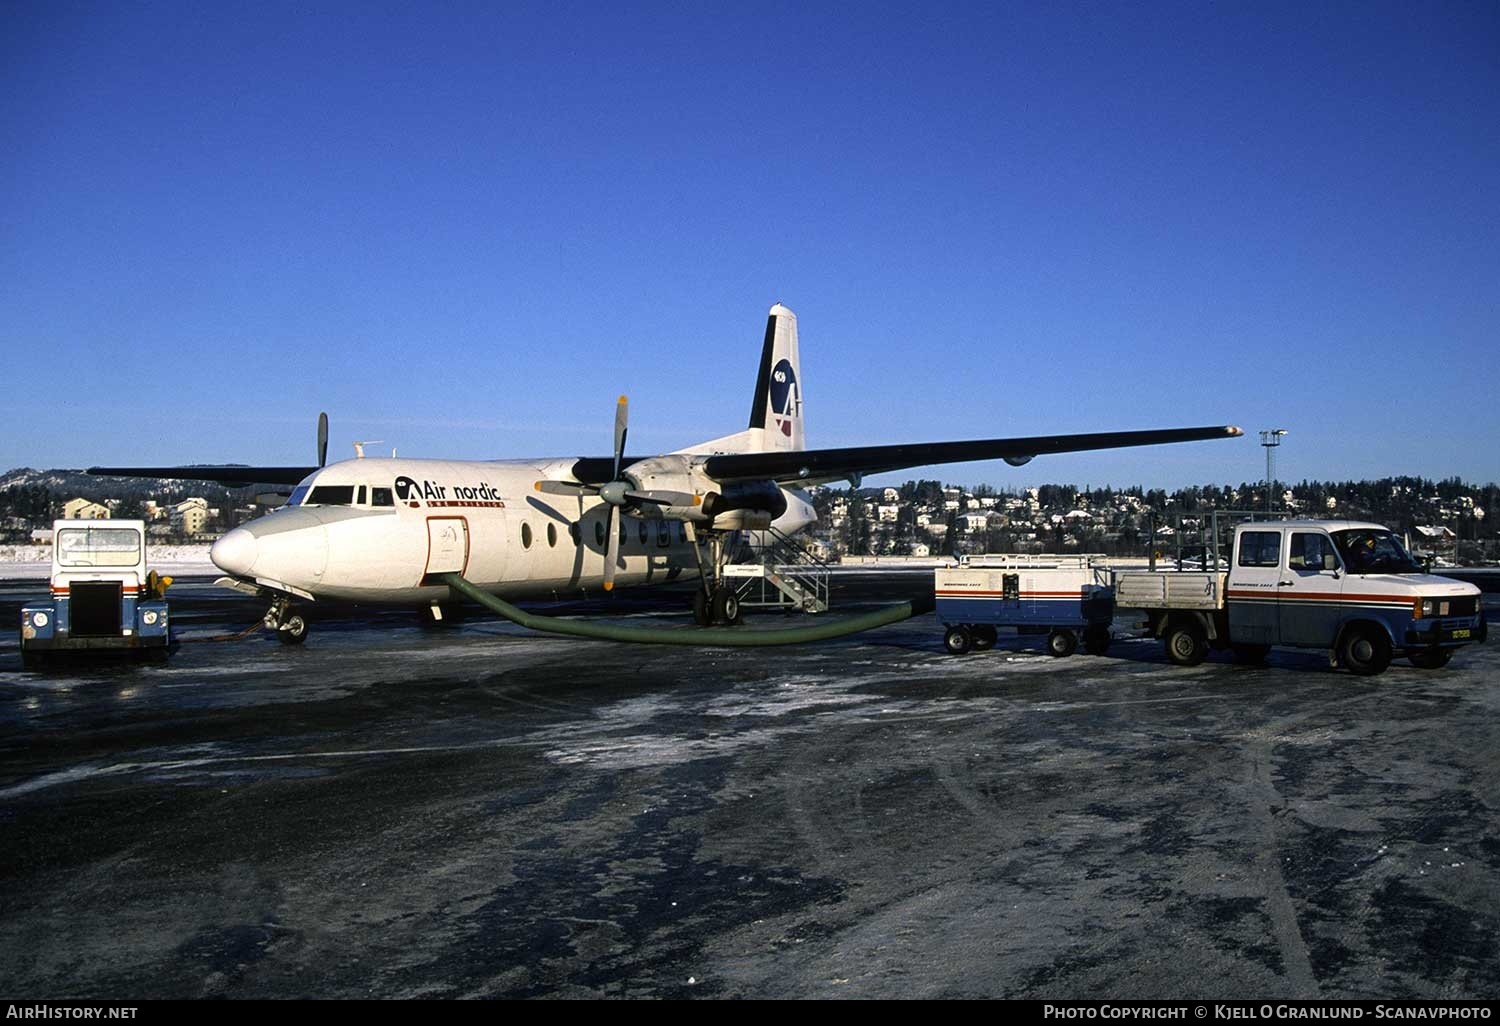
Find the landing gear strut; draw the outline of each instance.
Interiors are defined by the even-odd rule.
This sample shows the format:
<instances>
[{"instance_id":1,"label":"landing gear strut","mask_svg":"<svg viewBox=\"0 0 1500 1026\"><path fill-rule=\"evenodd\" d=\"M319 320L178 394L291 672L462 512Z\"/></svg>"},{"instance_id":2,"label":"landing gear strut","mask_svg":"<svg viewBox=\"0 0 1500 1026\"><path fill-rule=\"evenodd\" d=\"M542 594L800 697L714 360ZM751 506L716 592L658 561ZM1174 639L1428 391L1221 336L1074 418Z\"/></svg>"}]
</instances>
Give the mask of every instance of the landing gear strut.
<instances>
[{"instance_id":1,"label":"landing gear strut","mask_svg":"<svg viewBox=\"0 0 1500 1026\"><path fill-rule=\"evenodd\" d=\"M697 625L707 627L716 622L731 626L743 621L737 592L725 583L723 570L733 550L734 533L700 528L689 522L685 526L699 566L701 586L694 594L692 605L693 618ZM705 540L710 550L710 559L705 561L699 534L707 536Z\"/></svg>"},{"instance_id":2,"label":"landing gear strut","mask_svg":"<svg viewBox=\"0 0 1500 1026\"><path fill-rule=\"evenodd\" d=\"M295 645L303 643L306 639L309 628L305 618L292 610L290 597L278 596L273 601L263 620L266 628L277 632L278 640L284 644Z\"/></svg>"}]
</instances>

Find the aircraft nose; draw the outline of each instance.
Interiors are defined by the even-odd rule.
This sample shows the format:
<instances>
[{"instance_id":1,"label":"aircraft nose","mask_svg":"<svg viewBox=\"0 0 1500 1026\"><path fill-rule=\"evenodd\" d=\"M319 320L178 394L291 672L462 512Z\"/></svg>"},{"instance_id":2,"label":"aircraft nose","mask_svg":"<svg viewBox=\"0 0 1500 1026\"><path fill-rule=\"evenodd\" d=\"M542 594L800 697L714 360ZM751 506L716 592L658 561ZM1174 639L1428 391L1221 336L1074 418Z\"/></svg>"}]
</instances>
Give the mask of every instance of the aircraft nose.
<instances>
[{"instance_id":1,"label":"aircraft nose","mask_svg":"<svg viewBox=\"0 0 1500 1026\"><path fill-rule=\"evenodd\" d=\"M252 532L243 528L234 528L213 544L210 551L210 557L213 563L228 574L239 576L249 576L254 565L258 554L258 545L256 537Z\"/></svg>"}]
</instances>

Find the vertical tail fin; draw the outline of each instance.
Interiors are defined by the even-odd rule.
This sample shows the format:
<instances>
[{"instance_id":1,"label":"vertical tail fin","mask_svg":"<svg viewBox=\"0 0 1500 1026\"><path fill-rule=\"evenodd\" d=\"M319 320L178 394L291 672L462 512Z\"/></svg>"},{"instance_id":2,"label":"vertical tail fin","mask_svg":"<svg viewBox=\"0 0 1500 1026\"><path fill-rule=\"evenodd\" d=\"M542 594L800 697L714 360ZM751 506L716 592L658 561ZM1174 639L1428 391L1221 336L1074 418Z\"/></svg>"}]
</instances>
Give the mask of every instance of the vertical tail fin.
<instances>
[{"instance_id":1,"label":"vertical tail fin","mask_svg":"<svg viewBox=\"0 0 1500 1026\"><path fill-rule=\"evenodd\" d=\"M752 404L749 429L762 435L756 448L761 451L805 449L805 442L796 314L778 302L769 311L758 378Z\"/></svg>"},{"instance_id":2,"label":"vertical tail fin","mask_svg":"<svg viewBox=\"0 0 1500 1026\"><path fill-rule=\"evenodd\" d=\"M796 315L778 302L770 308L748 427L744 431L682 450L682 452L730 452L799 451L805 448L802 389Z\"/></svg>"}]
</instances>

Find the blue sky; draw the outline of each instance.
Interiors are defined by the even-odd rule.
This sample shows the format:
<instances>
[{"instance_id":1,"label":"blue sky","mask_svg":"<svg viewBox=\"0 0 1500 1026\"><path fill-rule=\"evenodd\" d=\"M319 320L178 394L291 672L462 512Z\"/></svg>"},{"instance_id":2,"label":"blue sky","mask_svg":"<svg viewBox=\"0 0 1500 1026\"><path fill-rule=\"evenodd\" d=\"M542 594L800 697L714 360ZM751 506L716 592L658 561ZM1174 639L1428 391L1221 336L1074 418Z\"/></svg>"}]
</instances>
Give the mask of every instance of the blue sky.
<instances>
[{"instance_id":1,"label":"blue sky","mask_svg":"<svg viewBox=\"0 0 1500 1026\"><path fill-rule=\"evenodd\" d=\"M6 3L0 16L0 340L5 357L0 466L311 460L316 411L329 410L336 458L356 439L385 439L406 456L487 457L607 453L616 394L631 396L633 452L671 449L743 427L767 308L782 300L799 314L810 446L1234 423L1249 439L944 469L928 475L959 482L1181 485L1258 479L1265 465L1256 430L1287 427L1278 477L1338 479L1404 474L1500 481L1500 7L1492 3L790 5Z\"/></svg>"}]
</instances>

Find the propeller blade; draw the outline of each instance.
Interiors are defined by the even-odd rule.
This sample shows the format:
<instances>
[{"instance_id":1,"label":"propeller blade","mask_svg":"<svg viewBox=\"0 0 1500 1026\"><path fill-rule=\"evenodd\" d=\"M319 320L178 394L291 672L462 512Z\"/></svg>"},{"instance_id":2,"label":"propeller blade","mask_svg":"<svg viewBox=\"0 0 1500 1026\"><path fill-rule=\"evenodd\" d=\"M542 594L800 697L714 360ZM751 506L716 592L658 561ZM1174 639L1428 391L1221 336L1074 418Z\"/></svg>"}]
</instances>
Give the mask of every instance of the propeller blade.
<instances>
[{"instance_id":1,"label":"propeller blade","mask_svg":"<svg viewBox=\"0 0 1500 1026\"><path fill-rule=\"evenodd\" d=\"M607 547L603 586L606 591L613 591L616 563L618 558L620 537L619 526L619 507L611 505L609 510Z\"/></svg>"},{"instance_id":2,"label":"propeller blade","mask_svg":"<svg viewBox=\"0 0 1500 1026\"><path fill-rule=\"evenodd\" d=\"M328 442L328 416L326 412L320 412L318 420L317 435L317 445L318 467L326 465Z\"/></svg>"},{"instance_id":3,"label":"propeller blade","mask_svg":"<svg viewBox=\"0 0 1500 1026\"><path fill-rule=\"evenodd\" d=\"M614 431L614 470L612 480L619 480L626 441L628 418L628 398L621 394L617 403Z\"/></svg>"},{"instance_id":4,"label":"propeller blade","mask_svg":"<svg viewBox=\"0 0 1500 1026\"><path fill-rule=\"evenodd\" d=\"M598 494L598 488L590 485L546 479L534 482L535 490L542 493L574 497L581 496L590 496Z\"/></svg>"}]
</instances>

